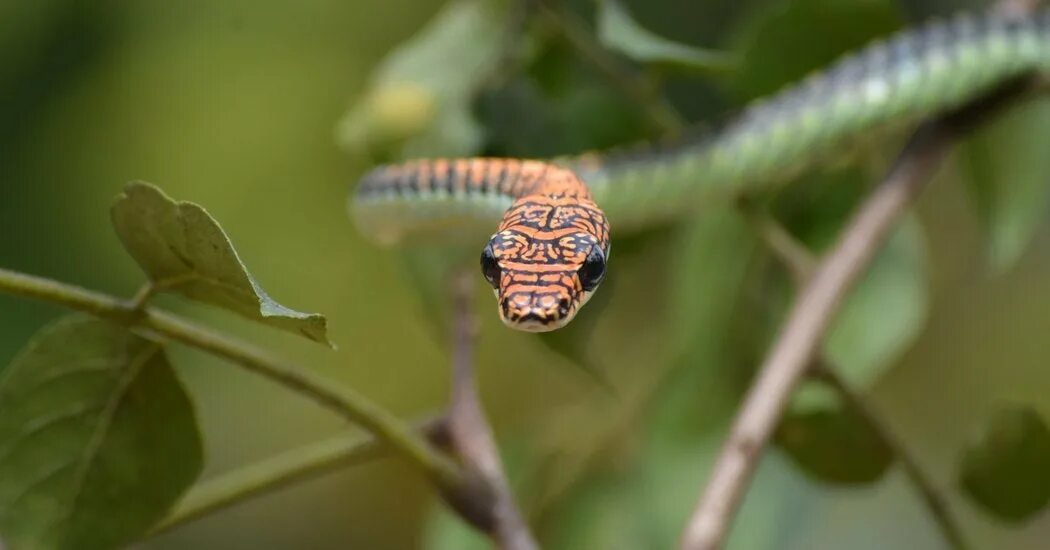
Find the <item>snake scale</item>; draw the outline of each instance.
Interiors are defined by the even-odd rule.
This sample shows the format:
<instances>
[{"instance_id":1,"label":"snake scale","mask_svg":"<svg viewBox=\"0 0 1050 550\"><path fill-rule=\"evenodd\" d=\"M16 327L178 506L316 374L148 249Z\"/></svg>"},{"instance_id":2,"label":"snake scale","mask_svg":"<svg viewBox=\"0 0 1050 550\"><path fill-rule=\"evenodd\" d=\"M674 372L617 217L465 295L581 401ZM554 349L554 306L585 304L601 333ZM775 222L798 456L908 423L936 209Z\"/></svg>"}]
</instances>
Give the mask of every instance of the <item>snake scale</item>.
<instances>
[{"instance_id":1,"label":"snake scale","mask_svg":"<svg viewBox=\"0 0 1050 550\"><path fill-rule=\"evenodd\" d=\"M351 197L350 208L360 230L380 243L393 244L407 240L450 239L481 244L485 234L492 234L481 255L482 273L496 293L500 317L509 327L530 331L551 331L568 323L601 283L610 251L610 227L628 228L688 215L715 193L736 193L772 186L831 156L848 144L880 131L903 127L961 105L1024 75L1050 73L1050 9L1025 18L963 14L904 31L852 54L795 85L750 105L739 117L701 139L625 152L593 153L544 161L488 158L419 160L377 167L363 177Z\"/></svg>"}]
</instances>

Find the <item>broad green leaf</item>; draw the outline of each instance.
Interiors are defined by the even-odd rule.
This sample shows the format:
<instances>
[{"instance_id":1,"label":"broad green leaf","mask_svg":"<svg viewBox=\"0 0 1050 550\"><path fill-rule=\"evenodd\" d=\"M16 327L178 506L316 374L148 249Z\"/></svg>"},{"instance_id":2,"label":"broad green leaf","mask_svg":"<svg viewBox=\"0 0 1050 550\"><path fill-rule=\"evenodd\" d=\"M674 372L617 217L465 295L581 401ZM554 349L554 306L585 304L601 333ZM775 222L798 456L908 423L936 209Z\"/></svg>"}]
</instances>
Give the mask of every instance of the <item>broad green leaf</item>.
<instances>
[{"instance_id":1,"label":"broad green leaf","mask_svg":"<svg viewBox=\"0 0 1050 550\"><path fill-rule=\"evenodd\" d=\"M631 16L619 0L600 0L597 17L597 33L600 42L608 48L617 51L638 62L653 63L695 71L710 73L729 71L735 67L735 61L727 54L676 42L657 35L638 24Z\"/></svg>"},{"instance_id":2,"label":"broad green leaf","mask_svg":"<svg viewBox=\"0 0 1050 550\"><path fill-rule=\"evenodd\" d=\"M419 32L388 55L375 71L366 90L339 122L336 132L339 143L353 154L368 153L405 158L423 156L468 156L477 152L482 140L482 129L472 116L470 103L482 82L494 72L499 61L505 23L499 12L488 2L481 0L456 0L448 4Z\"/></svg>"},{"instance_id":3,"label":"broad green leaf","mask_svg":"<svg viewBox=\"0 0 1050 550\"><path fill-rule=\"evenodd\" d=\"M878 378L916 339L924 326L929 306L925 242L921 227L914 217L908 216L891 235L872 263L843 304L825 341L824 351L843 377L854 387L862 390L871 387Z\"/></svg>"},{"instance_id":4,"label":"broad green leaf","mask_svg":"<svg viewBox=\"0 0 1050 550\"><path fill-rule=\"evenodd\" d=\"M961 485L967 494L987 511L1005 520L1021 521L1029 518L1050 504L1050 430L1037 412L1028 406L1010 405L995 411L962 456L959 475Z\"/></svg>"},{"instance_id":5,"label":"broad green leaf","mask_svg":"<svg viewBox=\"0 0 1050 550\"><path fill-rule=\"evenodd\" d=\"M111 214L114 227L125 248L146 273L157 290L175 292L194 300L225 308L244 316L328 345L326 319L323 315L302 313L285 307L272 299L248 272L223 229L202 207L193 203L175 201L150 183L134 182L127 185L112 207Z\"/></svg>"},{"instance_id":6,"label":"broad green leaf","mask_svg":"<svg viewBox=\"0 0 1050 550\"><path fill-rule=\"evenodd\" d=\"M964 145L961 152L971 197L987 234L987 251L989 262L994 271L999 272L1010 268L1024 251L1041 222L1045 220L1050 207L1050 157L1047 153L1046 144L1050 138L1050 100L1043 98L1018 106L979 129Z\"/></svg>"},{"instance_id":7,"label":"broad green leaf","mask_svg":"<svg viewBox=\"0 0 1050 550\"><path fill-rule=\"evenodd\" d=\"M817 479L835 484L864 484L873 482L882 477L894 460L894 454L867 419L846 405L837 393L820 383L812 381L805 383L776 431L775 442L792 460L796 466Z\"/></svg>"},{"instance_id":8,"label":"broad green leaf","mask_svg":"<svg viewBox=\"0 0 1050 550\"><path fill-rule=\"evenodd\" d=\"M734 73L733 86L744 99L751 99L774 92L789 82L795 82L811 71L822 68L846 52L855 50L874 39L884 37L900 27L903 19L897 3L887 0L858 0L846 2L838 0L777 0L770 3L757 4L760 10L751 17L742 18L744 25L736 31L734 50L741 60L741 69Z\"/></svg>"},{"instance_id":9,"label":"broad green leaf","mask_svg":"<svg viewBox=\"0 0 1050 550\"><path fill-rule=\"evenodd\" d=\"M196 479L202 469L202 448L192 405L159 344L103 321L71 317L43 329L0 378L0 533L12 550L108 548L121 547L146 532Z\"/></svg>"}]
</instances>

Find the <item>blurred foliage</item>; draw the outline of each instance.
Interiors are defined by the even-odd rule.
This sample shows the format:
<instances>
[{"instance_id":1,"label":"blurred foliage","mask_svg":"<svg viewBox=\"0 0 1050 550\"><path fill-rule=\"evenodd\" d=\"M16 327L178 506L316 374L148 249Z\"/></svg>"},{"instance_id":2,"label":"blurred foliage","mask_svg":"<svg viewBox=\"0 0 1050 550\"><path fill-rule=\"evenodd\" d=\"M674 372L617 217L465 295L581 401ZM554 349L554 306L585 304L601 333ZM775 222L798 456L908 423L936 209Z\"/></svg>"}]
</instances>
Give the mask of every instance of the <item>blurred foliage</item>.
<instances>
[{"instance_id":1,"label":"blurred foliage","mask_svg":"<svg viewBox=\"0 0 1050 550\"><path fill-rule=\"evenodd\" d=\"M1046 174L1050 173L1050 158L1038 140L1031 137L1050 127L1050 101L1040 98L1029 104L1016 107L977 132L966 146L969 189L977 211L988 235L987 251L989 264L995 272L1001 272L1012 267L1026 249L1043 219L1050 196L1050 187L1046 183Z\"/></svg>"},{"instance_id":2,"label":"blurred foliage","mask_svg":"<svg viewBox=\"0 0 1050 550\"><path fill-rule=\"evenodd\" d=\"M402 157L435 156L470 156L481 145L483 129L471 115L472 98L484 80L495 71L501 52L501 18L493 6L483 0L454 0L446 5L427 27L386 57L382 66L373 73L369 89L341 120L337 129L337 139L352 154L366 154L396 148Z\"/></svg>"},{"instance_id":3,"label":"blurred foliage","mask_svg":"<svg viewBox=\"0 0 1050 550\"><path fill-rule=\"evenodd\" d=\"M1046 467L1050 462L1050 430L1038 412L1027 406L1012 405L998 408L990 417L963 457L960 468L960 483L974 500L996 515L1008 520L1017 521L1029 518L1044 508L1050 500L1050 470Z\"/></svg>"},{"instance_id":4,"label":"blurred foliage","mask_svg":"<svg viewBox=\"0 0 1050 550\"><path fill-rule=\"evenodd\" d=\"M105 225L104 212L125 181L140 178L161 182L173 194L207 206L225 225L258 276L274 294L327 312L336 353L203 311L215 324L301 358L408 417L439 409L444 401L444 271L477 259L476 247L380 252L355 235L342 207L348 183L377 158L478 154L541 157L597 149L654 137L651 115L616 75L639 79L689 121L718 121L852 49L926 15L950 13L960 3L875 0L568 1L554 4L583 23L579 30L615 65L604 71L557 27L514 2L458 1L184 3L50 0L3 4L0 11L0 139L0 265L130 295L142 280ZM702 484L726 424L794 293L791 276L730 204L719 203L689 221L634 235L617 234L608 282L568 329L543 338L506 331L482 301L478 357L486 400L528 516L549 548L644 548L672 546ZM1050 532L1045 512L1016 527L993 522L951 483L963 446L986 406L1006 397L1047 410L1050 303L1046 173L1039 147L1050 139L1040 103L1018 109L968 141L941 175L917 214L899 229L841 313L824 352L857 390L875 401L959 511L975 547L1042 548ZM781 429L780 445L763 462L731 540L730 548L941 548L943 543L913 493L848 409L822 389L803 389ZM398 463L349 471L235 508L142 544L149 548L468 548L485 542L430 504L429 490ZM170 354L199 411L211 475L335 431L340 424L281 392L199 355L175 348ZM851 164L809 174L763 202L794 236L818 253L825 249L899 143L891 138ZM1019 427L989 429L1016 436L980 438L962 463L963 486L985 508L1037 510L1040 421L1026 412ZM11 356L56 309L0 297L0 359ZM706 62L700 52L738 60L732 70L707 76L667 68ZM830 489L799 472L798 464L821 481L868 481L863 487ZM993 490L1013 487L1027 492L1001 496ZM987 259L1000 277L986 277Z\"/></svg>"},{"instance_id":5,"label":"blurred foliage","mask_svg":"<svg viewBox=\"0 0 1050 550\"><path fill-rule=\"evenodd\" d=\"M701 73L710 72L722 72L732 69L735 65L734 61L724 54L672 41L650 32L633 20L619 0L599 0L596 29L597 36L601 43L610 50L617 51L636 61Z\"/></svg>"}]
</instances>

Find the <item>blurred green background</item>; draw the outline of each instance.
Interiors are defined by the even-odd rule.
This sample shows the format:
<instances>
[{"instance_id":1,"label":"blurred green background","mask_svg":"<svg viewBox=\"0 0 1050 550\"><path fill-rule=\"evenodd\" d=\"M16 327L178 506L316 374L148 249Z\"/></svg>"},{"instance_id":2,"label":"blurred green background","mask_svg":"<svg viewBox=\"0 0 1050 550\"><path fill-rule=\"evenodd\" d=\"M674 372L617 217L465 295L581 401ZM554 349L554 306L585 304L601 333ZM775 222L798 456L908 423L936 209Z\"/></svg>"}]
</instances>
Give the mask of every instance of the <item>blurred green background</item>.
<instances>
[{"instance_id":1,"label":"blurred green background","mask_svg":"<svg viewBox=\"0 0 1050 550\"><path fill-rule=\"evenodd\" d=\"M440 410L446 396L446 345L403 257L362 240L344 211L347 193L356 177L389 151L339 149L335 128L344 114L369 88L369 77L390 50L414 35L443 5L439 0L165 1L14 0L0 5L0 266L124 295L133 294L143 277L113 236L106 209L125 181L143 178L176 197L202 204L223 224L250 270L276 299L293 308L329 315L334 352L211 310L164 298L162 303L299 360L371 397L409 420ZM566 338L545 339L509 331L499 324L479 277L478 297L482 326L478 352L482 393L522 501L541 539L552 548L657 548L673 543L698 493L722 433L786 299L785 276L724 203L697 222L619 238L603 302L587 308ZM1050 233L1044 189L974 208L968 180L980 155L958 154L919 204L921 280L912 333L898 338L865 379L864 390L941 487L979 548L1046 548L1050 527L1046 513L1019 526L994 521L960 493L954 478L960 450L995 403L1018 399L1050 414ZM739 72L718 76L663 71L668 101L688 120L718 120L845 50L913 21L967 7L962 1L806 0L800 8L779 0L627 2L643 26L681 42L743 52ZM476 541L440 515L430 490L407 466L389 461L327 476L241 505L141 544L142 548L463 548ZM484 130L472 152L534 156L568 153L656 136L643 108L548 27L531 35L525 68L494 83L480 82L470 112ZM802 473L778 449L767 454L734 532L731 548L941 548L945 545L903 475L895 468L876 483L853 487L826 484ZM194 398L207 444L207 477L339 431L341 423L302 399L202 354L177 348L173 360ZM850 172L802 179L818 190L778 196L777 209L807 241L821 247L892 147ZM0 365L59 309L0 295ZM1013 242L1020 259L989 268L988 225L1013 223L1000 238ZM594 20L593 4L576 1L565 8L587 26ZM600 370L612 391L572 363L574 358ZM649 71L611 53L630 75L645 76ZM993 175L998 184L1034 174ZM1023 214L1010 215L1003 203L1022 203ZM821 178L850 180L843 186L821 186ZM486 47L464 35L460 47Z\"/></svg>"}]
</instances>

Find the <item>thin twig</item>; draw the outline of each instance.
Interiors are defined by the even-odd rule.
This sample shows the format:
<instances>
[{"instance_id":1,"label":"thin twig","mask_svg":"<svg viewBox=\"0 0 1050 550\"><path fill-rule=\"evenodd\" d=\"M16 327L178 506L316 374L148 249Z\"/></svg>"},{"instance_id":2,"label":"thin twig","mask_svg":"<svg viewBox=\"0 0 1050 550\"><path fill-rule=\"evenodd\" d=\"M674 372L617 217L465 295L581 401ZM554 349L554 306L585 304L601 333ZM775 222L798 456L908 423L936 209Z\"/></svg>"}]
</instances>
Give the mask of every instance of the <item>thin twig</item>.
<instances>
[{"instance_id":1,"label":"thin twig","mask_svg":"<svg viewBox=\"0 0 1050 550\"><path fill-rule=\"evenodd\" d=\"M796 287L802 287L812 276L816 262L813 254L768 212L762 210L760 206L743 201L739 205L741 211L748 224L765 245L788 270L791 275Z\"/></svg>"},{"instance_id":2,"label":"thin twig","mask_svg":"<svg viewBox=\"0 0 1050 550\"><path fill-rule=\"evenodd\" d=\"M487 502L464 502L468 512L460 511L463 516L473 515L476 526L487 532L502 550L536 550L538 547L515 501L503 469L498 450L478 396L474 374L473 355L476 325L472 310L473 273L457 273L453 281L454 307L451 398L447 419L451 447L463 463L468 472L474 474L487 488Z\"/></svg>"},{"instance_id":3,"label":"thin twig","mask_svg":"<svg viewBox=\"0 0 1050 550\"><path fill-rule=\"evenodd\" d=\"M947 503L933 482L925 473L905 446L891 429L881 420L881 416L872 408L864 398L852 390L833 367L824 362L819 361L812 366L812 375L828 384L843 398L845 404L863 418L871 426L875 433L893 452L905 473L922 498L946 540L955 550L964 550L970 547L965 541L958 523L952 516Z\"/></svg>"},{"instance_id":4,"label":"thin twig","mask_svg":"<svg viewBox=\"0 0 1050 550\"><path fill-rule=\"evenodd\" d=\"M436 485L446 491L453 491L465 484L460 469L425 441L412 432L410 428L394 415L353 390L301 367L273 357L252 345L234 340L172 314L153 307L129 308L128 303L117 298L64 283L19 273L0 268L0 292L38 299L83 312L127 326L146 330L228 360L308 398L363 428L421 468Z\"/></svg>"},{"instance_id":5,"label":"thin twig","mask_svg":"<svg viewBox=\"0 0 1050 550\"><path fill-rule=\"evenodd\" d=\"M301 447L200 483L190 490L166 519L152 529L148 536L155 536L250 499L271 493L296 483L314 478L344 468L365 463L389 456L390 448L375 439L362 440L354 434L347 433ZM443 418L423 423L418 430L428 439L440 441L446 437Z\"/></svg>"},{"instance_id":6,"label":"thin twig","mask_svg":"<svg viewBox=\"0 0 1050 550\"><path fill-rule=\"evenodd\" d=\"M884 241L895 222L918 195L946 154L953 140L996 108L1012 100L1029 87L1025 79L1009 85L962 109L921 125L905 147L885 179L863 204L799 295L776 342L772 347L746 397L715 464L704 492L685 529L681 543L682 550L712 550L723 546L729 527L764 448L783 413L793 390L804 375L841 301Z\"/></svg>"}]
</instances>

